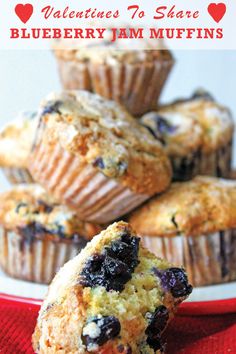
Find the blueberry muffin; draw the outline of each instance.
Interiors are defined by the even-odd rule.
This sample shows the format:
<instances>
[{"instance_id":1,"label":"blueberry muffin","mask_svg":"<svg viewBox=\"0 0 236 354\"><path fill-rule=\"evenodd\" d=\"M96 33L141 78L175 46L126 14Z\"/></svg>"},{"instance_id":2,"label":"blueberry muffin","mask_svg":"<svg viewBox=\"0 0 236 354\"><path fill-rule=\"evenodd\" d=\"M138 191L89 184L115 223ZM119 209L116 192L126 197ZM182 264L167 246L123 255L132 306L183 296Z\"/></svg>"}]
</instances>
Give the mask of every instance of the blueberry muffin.
<instances>
[{"instance_id":1,"label":"blueberry muffin","mask_svg":"<svg viewBox=\"0 0 236 354\"><path fill-rule=\"evenodd\" d=\"M101 230L100 226L79 221L75 213L53 201L40 186L31 184L25 185L21 184L0 195L0 265L7 274L13 277L30 281L42 283L49 283L52 279L59 268L66 262L77 254L95 234Z\"/></svg>"},{"instance_id":2,"label":"blueberry muffin","mask_svg":"<svg viewBox=\"0 0 236 354\"><path fill-rule=\"evenodd\" d=\"M129 221L132 225L142 237L144 245L155 253L180 266L184 266L193 285L200 286L228 282L236 279L236 181L220 179L215 177L198 176L191 181L179 183L173 183L170 189L160 197L156 197L135 212L130 216Z\"/></svg>"},{"instance_id":3,"label":"blueberry muffin","mask_svg":"<svg viewBox=\"0 0 236 354\"><path fill-rule=\"evenodd\" d=\"M215 176L226 178L230 176L232 156L232 143L234 127L233 120L230 111L225 107L215 102L210 95L202 91L198 91L189 99L177 101L169 105L163 106L157 111L148 113L141 118L141 123L145 126L163 143L172 162L174 177L175 181L185 181L191 179L198 174Z\"/></svg>"},{"instance_id":4,"label":"blueberry muffin","mask_svg":"<svg viewBox=\"0 0 236 354\"><path fill-rule=\"evenodd\" d=\"M164 260L157 258L140 245L140 239L127 223L120 222L114 224L93 239L79 255L65 265L53 280L41 309L33 337L33 346L36 353L109 353L142 353L151 354L163 352L163 345L161 339L161 334L172 317L177 307L191 292L192 288L183 269L174 267Z\"/></svg>"},{"instance_id":5,"label":"blueberry muffin","mask_svg":"<svg viewBox=\"0 0 236 354\"><path fill-rule=\"evenodd\" d=\"M100 96L84 91L70 91L59 94L52 94L42 104L39 114L41 118L30 160L30 170L35 180L45 187L57 199L73 208L78 212L81 219L104 224L125 214L155 194L164 190L168 187L171 180L171 168L169 160L160 143L144 128L122 107L113 101L106 100Z\"/></svg>"},{"instance_id":6,"label":"blueberry muffin","mask_svg":"<svg viewBox=\"0 0 236 354\"><path fill-rule=\"evenodd\" d=\"M159 96L171 70L174 62L172 55L168 50L158 50L159 43L154 44L149 41L142 40L140 41L136 40L135 44L139 50L131 49L135 46L130 39L111 42L112 32L107 29L107 36L102 40L97 40L76 44L76 42L65 45L65 42L59 41L54 44L54 50L58 63L61 80L65 89L79 89L88 90L98 94L108 99L114 100L122 104L134 115L142 114L156 107Z\"/></svg>"},{"instance_id":7,"label":"blueberry muffin","mask_svg":"<svg viewBox=\"0 0 236 354\"><path fill-rule=\"evenodd\" d=\"M32 146L32 143L37 125L36 112L22 112L17 118L6 125L1 129L0 134L0 166L3 172L6 176L9 181L14 184L21 183L32 183L33 179L27 167L30 150Z\"/></svg>"}]
</instances>

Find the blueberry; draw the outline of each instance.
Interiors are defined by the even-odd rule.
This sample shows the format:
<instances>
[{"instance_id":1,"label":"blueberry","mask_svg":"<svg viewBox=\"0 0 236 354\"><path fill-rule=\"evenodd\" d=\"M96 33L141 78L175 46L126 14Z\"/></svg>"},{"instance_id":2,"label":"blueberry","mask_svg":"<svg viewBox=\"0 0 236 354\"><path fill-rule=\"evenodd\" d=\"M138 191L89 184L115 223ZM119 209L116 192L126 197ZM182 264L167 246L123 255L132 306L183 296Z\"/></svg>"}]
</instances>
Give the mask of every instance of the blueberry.
<instances>
[{"instance_id":1,"label":"blueberry","mask_svg":"<svg viewBox=\"0 0 236 354\"><path fill-rule=\"evenodd\" d=\"M172 295L176 298L185 296L189 295L192 291L192 287L188 282L187 276L183 269L179 268L170 268L162 271L155 268L154 273L160 278L163 289L167 291L170 291Z\"/></svg>"},{"instance_id":2,"label":"blueberry","mask_svg":"<svg viewBox=\"0 0 236 354\"><path fill-rule=\"evenodd\" d=\"M145 332L147 336L147 344L155 351L160 350L161 352L164 351L163 346L163 344L161 338L161 334L162 332L165 328L168 322L169 316L168 310L164 305L160 305L155 311L152 315L150 319L150 322Z\"/></svg>"},{"instance_id":3,"label":"blueberry","mask_svg":"<svg viewBox=\"0 0 236 354\"><path fill-rule=\"evenodd\" d=\"M48 214L52 212L53 208L53 207L49 205L45 202L42 200L38 200L37 202L42 211L43 212Z\"/></svg>"},{"instance_id":4,"label":"blueberry","mask_svg":"<svg viewBox=\"0 0 236 354\"><path fill-rule=\"evenodd\" d=\"M58 101L54 102L48 102L47 106L45 106L41 114L42 116L47 114L56 113L60 114L60 110L59 109L60 107L63 103L61 101Z\"/></svg>"},{"instance_id":5,"label":"blueberry","mask_svg":"<svg viewBox=\"0 0 236 354\"><path fill-rule=\"evenodd\" d=\"M171 134L175 132L177 128L169 123L165 118L157 114L154 118L156 123L157 131L161 134L165 135L166 134Z\"/></svg>"},{"instance_id":6,"label":"blueberry","mask_svg":"<svg viewBox=\"0 0 236 354\"><path fill-rule=\"evenodd\" d=\"M169 317L169 313L167 308L163 305L162 305L158 307L152 315L150 319L150 323L145 332L149 337L152 337L158 335L156 334L161 334L161 333L165 328L167 324Z\"/></svg>"},{"instance_id":7,"label":"blueberry","mask_svg":"<svg viewBox=\"0 0 236 354\"><path fill-rule=\"evenodd\" d=\"M97 336L95 337L91 337L88 335L83 335L82 339L84 344L88 347L91 345L96 345L101 346L107 342L107 341L116 337L120 334L121 326L119 321L116 317L112 316L103 316L105 317L98 316L100 317L95 317L90 320L86 325L84 328L83 332L86 333L86 327L87 327L93 323L98 327Z\"/></svg>"},{"instance_id":8,"label":"blueberry","mask_svg":"<svg viewBox=\"0 0 236 354\"><path fill-rule=\"evenodd\" d=\"M124 288L126 283L132 278L132 273L138 264L139 239L128 235L121 235L120 239L115 241L111 242L110 246L105 247L101 254L96 254L89 258L85 266L80 275L80 279L79 281L83 286L88 287L104 286L107 291L113 290L121 292Z\"/></svg>"},{"instance_id":9,"label":"blueberry","mask_svg":"<svg viewBox=\"0 0 236 354\"><path fill-rule=\"evenodd\" d=\"M164 345L160 336L156 336L156 337L149 338L148 336L147 341L147 343L155 352L159 350L162 353L166 352L165 351L165 345Z\"/></svg>"},{"instance_id":10,"label":"blueberry","mask_svg":"<svg viewBox=\"0 0 236 354\"><path fill-rule=\"evenodd\" d=\"M122 274L124 274L128 273L128 265L121 261L116 259L114 259L110 257L106 257L104 267L105 265L106 272L111 274L112 276L116 276Z\"/></svg>"},{"instance_id":11,"label":"blueberry","mask_svg":"<svg viewBox=\"0 0 236 354\"><path fill-rule=\"evenodd\" d=\"M99 157L93 162L93 166L96 167L100 168L101 170L105 169L105 164L103 158Z\"/></svg>"}]
</instances>

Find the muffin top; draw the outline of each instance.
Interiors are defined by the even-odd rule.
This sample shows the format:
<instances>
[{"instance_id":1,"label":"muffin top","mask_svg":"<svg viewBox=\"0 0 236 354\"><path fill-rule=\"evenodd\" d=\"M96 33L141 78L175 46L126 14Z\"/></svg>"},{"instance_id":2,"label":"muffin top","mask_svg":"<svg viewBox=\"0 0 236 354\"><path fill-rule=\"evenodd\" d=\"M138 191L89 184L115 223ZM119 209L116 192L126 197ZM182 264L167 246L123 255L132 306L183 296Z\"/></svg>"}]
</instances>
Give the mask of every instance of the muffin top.
<instances>
[{"instance_id":1,"label":"muffin top","mask_svg":"<svg viewBox=\"0 0 236 354\"><path fill-rule=\"evenodd\" d=\"M46 99L43 103L40 112L41 119L42 139L49 144L54 144L59 142L64 149L73 154L80 157L82 163L87 164L91 164L107 177L117 179L124 185L137 192L149 195L156 193L163 190L169 185L171 177L171 168L169 160L160 143L126 111L123 107L116 103L105 99L97 95L84 91L72 91L59 94L53 94ZM35 149L37 146L37 140L36 138Z\"/></svg>"},{"instance_id":2,"label":"muffin top","mask_svg":"<svg viewBox=\"0 0 236 354\"><path fill-rule=\"evenodd\" d=\"M37 120L35 112L22 112L16 119L10 122L1 129L0 134L0 167L14 167L18 168L23 167L27 167L28 159L37 125Z\"/></svg>"},{"instance_id":3,"label":"muffin top","mask_svg":"<svg viewBox=\"0 0 236 354\"><path fill-rule=\"evenodd\" d=\"M0 224L7 229L16 231L29 239L33 237L41 237L70 239L72 238L76 241L80 236L88 240L102 229L100 226L80 221L74 212L68 209L67 207L59 205L56 201L49 197L41 186L35 184L27 185L22 184L14 187L10 190L1 194L0 197Z\"/></svg>"},{"instance_id":4,"label":"muffin top","mask_svg":"<svg viewBox=\"0 0 236 354\"><path fill-rule=\"evenodd\" d=\"M234 125L232 117L229 109L217 103L207 92L199 90L194 93L189 99L183 99L176 101L171 104L162 107L162 112L179 112L183 114L192 114L195 118L199 124L202 130L202 148L203 152L209 153L223 146L231 141L233 135Z\"/></svg>"},{"instance_id":5,"label":"muffin top","mask_svg":"<svg viewBox=\"0 0 236 354\"><path fill-rule=\"evenodd\" d=\"M124 39L117 38L117 41L112 41L113 35L112 30L108 28L104 33L104 39L92 39L80 41L66 41L58 40L53 43L53 48L57 56L66 60L73 60L83 62L89 62L102 64L115 65L119 63L123 63L136 64L145 62L150 63L157 60L172 62L173 58L170 52L165 47L161 40L151 41L153 40L137 39L133 40L128 38Z\"/></svg>"},{"instance_id":6,"label":"muffin top","mask_svg":"<svg viewBox=\"0 0 236 354\"><path fill-rule=\"evenodd\" d=\"M169 190L160 196L156 197L132 214L129 221L139 234L146 236L174 236L179 234L183 234L189 236L194 236L216 232L229 229L236 227L236 181L225 180L212 177L208 177L198 176L191 181L180 183L173 183Z\"/></svg>"},{"instance_id":7,"label":"muffin top","mask_svg":"<svg viewBox=\"0 0 236 354\"><path fill-rule=\"evenodd\" d=\"M34 348L37 353L45 353L50 346L50 351L56 353L59 349L65 353L86 353L90 352L99 353L145 353L149 354L160 353L162 348L161 339L161 334L172 316L176 305L185 299L191 293L192 288L183 269L179 268L174 268L166 261L156 257L141 246L139 238L127 223L119 222L112 225L91 241L81 253L63 267L53 280L41 309L33 339Z\"/></svg>"},{"instance_id":8,"label":"muffin top","mask_svg":"<svg viewBox=\"0 0 236 354\"><path fill-rule=\"evenodd\" d=\"M195 118L191 113L185 112L159 110L159 111L147 113L140 118L140 123L147 128L154 136L158 140L162 143L165 149L168 156L173 157L180 156L184 156L197 150L201 147L203 140L202 128L201 127Z\"/></svg>"}]
</instances>

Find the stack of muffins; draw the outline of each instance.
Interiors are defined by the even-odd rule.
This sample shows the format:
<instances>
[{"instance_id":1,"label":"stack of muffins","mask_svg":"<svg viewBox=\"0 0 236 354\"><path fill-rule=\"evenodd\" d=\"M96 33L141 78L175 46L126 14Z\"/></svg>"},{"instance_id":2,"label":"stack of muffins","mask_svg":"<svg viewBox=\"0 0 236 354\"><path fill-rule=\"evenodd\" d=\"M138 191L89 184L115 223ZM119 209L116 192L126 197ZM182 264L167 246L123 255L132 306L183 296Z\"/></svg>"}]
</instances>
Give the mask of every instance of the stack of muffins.
<instances>
[{"instance_id":1,"label":"stack of muffins","mask_svg":"<svg viewBox=\"0 0 236 354\"><path fill-rule=\"evenodd\" d=\"M236 258L236 182L227 180L231 173L233 132L234 124L229 110L215 101L209 94L203 91L197 91L189 98L179 100L164 106L158 106L158 98L174 62L172 55L166 50L122 50L113 45L105 45L65 49L55 44L54 51L58 61L60 74L65 91L51 94L42 101L36 114L27 114L2 129L0 136L0 165L12 183L19 183L0 196L0 263L5 272L14 277L42 283L49 283L59 268L81 250L92 237L111 223L122 218L130 222L148 248L157 255L187 269L191 284L199 286L236 280L235 262Z\"/></svg>"}]
</instances>

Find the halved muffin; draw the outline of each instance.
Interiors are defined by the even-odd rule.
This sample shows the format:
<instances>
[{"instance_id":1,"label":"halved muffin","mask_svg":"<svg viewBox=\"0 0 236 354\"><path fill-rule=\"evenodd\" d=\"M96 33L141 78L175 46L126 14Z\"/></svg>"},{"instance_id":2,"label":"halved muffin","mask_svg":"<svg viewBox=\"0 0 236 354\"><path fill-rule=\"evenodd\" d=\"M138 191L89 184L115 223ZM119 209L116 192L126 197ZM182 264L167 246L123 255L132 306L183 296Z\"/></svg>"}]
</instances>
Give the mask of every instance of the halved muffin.
<instances>
[{"instance_id":1,"label":"halved muffin","mask_svg":"<svg viewBox=\"0 0 236 354\"><path fill-rule=\"evenodd\" d=\"M77 254L96 233L101 230L100 226L79 221L77 216L66 207L60 206L58 202L49 197L44 190L40 186L32 184L33 185L19 185L0 195L0 265L5 272L11 276L25 280L42 283L49 283L62 265Z\"/></svg>"},{"instance_id":2,"label":"halved muffin","mask_svg":"<svg viewBox=\"0 0 236 354\"><path fill-rule=\"evenodd\" d=\"M228 282L236 279L236 200L236 182L212 177L205 177L201 176L193 179L192 181L180 183L174 183L168 191L162 195L153 199L135 212L130 216L129 221L132 225L142 237L143 244L157 255L163 256L169 261L186 268L190 280L193 285L198 286Z\"/></svg>"},{"instance_id":3,"label":"halved muffin","mask_svg":"<svg viewBox=\"0 0 236 354\"><path fill-rule=\"evenodd\" d=\"M191 293L192 287L188 282L186 274L183 269L174 267L164 260L157 258L140 245L140 239L127 223L120 222L114 224L93 239L80 254L62 268L53 281L41 309L33 338L33 346L36 353L82 353L145 353L150 354L161 353L163 349L161 334L176 310L178 305Z\"/></svg>"}]
</instances>

